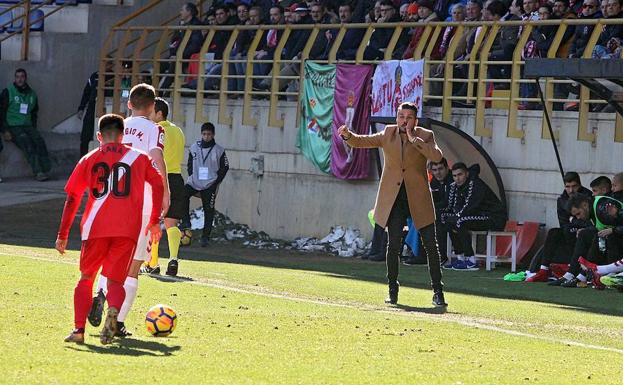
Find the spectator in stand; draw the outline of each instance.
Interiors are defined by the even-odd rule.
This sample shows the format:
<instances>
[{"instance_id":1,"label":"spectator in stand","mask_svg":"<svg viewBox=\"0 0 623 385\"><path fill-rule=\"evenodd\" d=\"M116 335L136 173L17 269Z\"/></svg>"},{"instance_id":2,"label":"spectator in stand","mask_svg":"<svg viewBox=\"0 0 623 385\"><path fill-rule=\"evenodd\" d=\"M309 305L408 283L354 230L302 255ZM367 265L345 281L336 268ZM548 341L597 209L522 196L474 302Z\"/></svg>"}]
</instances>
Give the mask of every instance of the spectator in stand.
<instances>
[{"instance_id":1,"label":"spectator in stand","mask_svg":"<svg viewBox=\"0 0 623 385\"><path fill-rule=\"evenodd\" d=\"M555 37L558 27L554 25L539 25L534 27L526 44L522 52L522 59L547 57L547 53ZM525 99L530 98L536 98L538 93L536 86L533 82L520 84L520 97ZM538 12L539 20L547 20L552 18L553 11L549 3L539 7ZM539 102L521 101L518 105L518 109L525 110L542 109ZM521 72L523 78L523 66Z\"/></svg>"},{"instance_id":2,"label":"spectator in stand","mask_svg":"<svg viewBox=\"0 0 623 385\"><path fill-rule=\"evenodd\" d=\"M195 25L202 25L202 23L198 18L198 8L194 3L188 2L182 5L179 15L180 19L180 26ZM191 33L190 38L183 50L182 55L182 59L186 60L190 59L192 55L199 52L204 40L204 36L200 30L196 30ZM174 59L178 54L178 50L186 32L185 30L177 30L171 38L169 45L169 59ZM164 76L159 87L162 89L168 89L174 81L174 76ZM168 62L164 64L162 69L164 73L175 74L175 62ZM189 62L182 62L182 71L186 72Z\"/></svg>"},{"instance_id":3,"label":"spectator in stand","mask_svg":"<svg viewBox=\"0 0 623 385\"><path fill-rule=\"evenodd\" d=\"M237 6L236 10L236 14L238 19L237 25L246 25L248 20L249 20L249 5L246 3L241 3Z\"/></svg>"},{"instance_id":4,"label":"spectator in stand","mask_svg":"<svg viewBox=\"0 0 623 385\"><path fill-rule=\"evenodd\" d=\"M457 46L454 59L458 61L468 61L473 47L474 46L476 34L479 29L477 26L465 26ZM481 20L482 12L482 6L479 0L469 0L465 7L465 21L473 22ZM454 67L454 78L459 79L468 79L468 65L456 64ZM459 82L453 84L453 95L467 95L467 83L457 83Z\"/></svg>"},{"instance_id":5,"label":"spectator in stand","mask_svg":"<svg viewBox=\"0 0 623 385\"><path fill-rule=\"evenodd\" d=\"M263 42L256 52L255 57L256 60L268 60L272 61L274 57L276 47L283 33L283 30L271 29L266 32L265 37ZM269 12L270 18L270 24L274 25L285 24L284 8L278 5L277 5L270 8ZM254 75L259 76L264 76L270 72L272 67L272 63L254 63ZM261 80L254 80L254 85L257 89L257 84L261 82Z\"/></svg>"},{"instance_id":6,"label":"spectator in stand","mask_svg":"<svg viewBox=\"0 0 623 385\"><path fill-rule=\"evenodd\" d=\"M247 63L246 63L248 51L258 29L254 29L252 30L244 30L240 31L236 40L232 53L232 60L236 60L236 62L230 64L230 76L245 76ZM253 7L247 12L248 16L246 23L246 25L258 25L262 24L261 15L262 15L262 11L258 6ZM245 79L243 77L239 78L229 78L229 91L244 91ZM243 97L241 94L228 95L231 98ZM259 45L256 49L262 50L263 46ZM242 3L239 8L245 6Z\"/></svg>"},{"instance_id":7,"label":"spectator in stand","mask_svg":"<svg viewBox=\"0 0 623 385\"><path fill-rule=\"evenodd\" d=\"M525 21L535 20L539 20L540 18L538 12L539 6L540 8L539 1L537 0L524 0L523 3L523 8L524 14L522 18ZM521 0L516 0L519 1Z\"/></svg>"},{"instance_id":8,"label":"spectator in stand","mask_svg":"<svg viewBox=\"0 0 623 385\"><path fill-rule=\"evenodd\" d=\"M442 38L439 42L438 46L435 53L433 53L434 57L438 59L441 59L445 57L448 47L453 38L456 31L457 27L453 26L449 26L444 29L443 33ZM451 21L456 22L461 22L465 21L466 14L466 10L465 6L461 3L457 3L452 6L451 11ZM459 47L457 47L457 51L455 51L455 58L457 53Z\"/></svg>"},{"instance_id":9,"label":"spectator in stand","mask_svg":"<svg viewBox=\"0 0 623 385\"><path fill-rule=\"evenodd\" d=\"M608 24L603 27L603 31L601 34L593 51L593 58L609 59L612 58L620 58L623 36L623 24ZM607 0L606 14L605 14L608 19L619 19L623 18L623 0Z\"/></svg>"},{"instance_id":10,"label":"spectator in stand","mask_svg":"<svg viewBox=\"0 0 623 385\"><path fill-rule=\"evenodd\" d=\"M214 25L216 24L216 20L215 11L212 9L206 13L205 22L206 25Z\"/></svg>"},{"instance_id":11,"label":"spectator in stand","mask_svg":"<svg viewBox=\"0 0 623 385\"><path fill-rule=\"evenodd\" d=\"M612 184L610 179L606 176L600 176L591 181L590 185L593 196L606 196L611 194L612 190Z\"/></svg>"},{"instance_id":12,"label":"spectator in stand","mask_svg":"<svg viewBox=\"0 0 623 385\"><path fill-rule=\"evenodd\" d=\"M413 58L414 52L417 47L425 28L425 24L430 22L439 21L439 18L433 10L434 4L432 0L418 0L418 23L422 23L424 25L413 28L410 32L411 38L402 56L402 59L408 59Z\"/></svg>"},{"instance_id":13,"label":"spectator in stand","mask_svg":"<svg viewBox=\"0 0 623 385\"><path fill-rule=\"evenodd\" d=\"M337 60L354 60L358 49L363 37L365 30L360 28L355 29L351 28L346 31L336 55ZM341 24L348 24L352 22L352 4L344 4L339 6L338 13ZM328 41L327 52L330 48L338 32L337 30L327 31L326 37Z\"/></svg>"},{"instance_id":14,"label":"spectator in stand","mask_svg":"<svg viewBox=\"0 0 623 385\"><path fill-rule=\"evenodd\" d=\"M570 198L575 195L579 195L587 197L591 197L591 191L582 186L580 177L577 172L568 172L563 176L564 190L557 199L557 214L560 228L551 228L547 233L542 253L536 255L532 261L527 275L526 282L546 282L551 275L550 264L554 263L561 264L569 264L576 244L578 230L590 226L589 222L577 218L572 215L569 209L568 204Z\"/></svg>"},{"instance_id":15,"label":"spectator in stand","mask_svg":"<svg viewBox=\"0 0 623 385\"><path fill-rule=\"evenodd\" d=\"M384 52L394 32L394 28L376 28L371 37L369 43L364 52L364 60L376 60L384 58ZM380 16L376 21L376 23L396 23L400 22L400 17L393 4L390 0L383 0L380 4Z\"/></svg>"},{"instance_id":16,"label":"spectator in stand","mask_svg":"<svg viewBox=\"0 0 623 385\"><path fill-rule=\"evenodd\" d=\"M419 7L416 1L413 3L409 4L409 6L407 9L407 13L406 20L404 21L411 22L416 22L418 19L418 9Z\"/></svg>"},{"instance_id":17,"label":"spectator in stand","mask_svg":"<svg viewBox=\"0 0 623 385\"><path fill-rule=\"evenodd\" d=\"M220 83L220 76L222 69L222 64L223 54L225 47L228 42L231 35L231 31L217 30L214 35L209 47L208 52L214 54L214 58L215 62L209 63L206 72L207 77L204 82L204 90L217 90ZM228 7L224 5L215 6L215 25L220 26L231 25L235 24L236 17L230 17L229 14ZM189 88L196 88L197 79L195 79L185 86Z\"/></svg>"},{"instance_id":18,"label":"spectator in stand","mask_svg":"<svg viewBox=\"0 0 623 385\"><path fill-rule=\"evenodd\" d=\"M575 30L573 43L572 43L569 54L569 58L581 58L595 25L578 25ZM579 16L579 19L598 19L602 17L602 13L599 9L599 4L598 0L584 0L582 10Z\"/></svg>"},{"instance_id":19,"label":"spectator in stand","mask_svg":"<svg viewBox=\"0 0 623 385\"><path fill-rule=\"evenodd\" d=\"M408 9L410 5L409 3L405 3L401 5L399 9L399 14L402 21L407 22L408 20Z\"/></svg>"},{"instance_id":20,"label":"spectator in stand","mask_svg":"<svg viewBox=\"0 0 623 385\"><path fill-rule=\"evenodd\" d=\"M310 29L296 29L291 32L287 42L282 53L282 59L287 60L294 60L295 62L284 65L280 71L278 86L278 90L281 91L292 81L289 79L283 79L282 76L295 76L299 74L300 70L300 62L302 51L311 33ZM293 24L314 24L313 20L309 14L309 11L306 5L300 5L295 3L291 7ZM271 86L271 79L264 79L259 83L257 88L261 90L269 90Z\"/></svg>"},{"instance_id":21,"label":"spectator in stand","mask_svg":"<svg viewBox=\"0 0 623 385\"><path fill-rule=\"evenodd\" d=\"M496 36L488 56L490 61L508 61L512 60L512 55L516 44L519 31L519 27L515 26L502 26ZM494 0L489 3L485 10L485 21L508 21L517 20L516 16L512 14L504 20L503 17L507 12L506 8L502 2L498 0ZM491 64L488 66L489 78L494 79L506 79L510 78L511 67L508 65ZM499 89L508 89L508 84L504 83L494 83L494 88Z\"/></svg>"},{"instance_id":22,"label":"spectator in stand","mask_svg":"<svg viewBox=\"0 0 623 385\"><path fill-rule=\"evenodd\" d=\"M439 20L445 20L449 15L449 11L452 4L458 2L454 0L434 0L433 5L431 9L431 12L435 13L438 17Z\"/></svg>"},{"instance_id":23,"label":"spectator in stand","mask_svg":"<svg viewBox=\"0 0 623 385\"><path fill-rule=\"evenodd\" d=\"M503 230L507 219L506 208L491 189L478 176L480 169L479 165L475 164L468 169L464 163L460 162L453 165L452 170L452 176L454 181L450 186L448 197L448 205L441 215L441 222L448 229L457 260L452 263L453 270L478 270L473 250L470 231L475 230Z\"/></svg>"},{"instance_id":24,"label":"spectator in stand","mask_svg":"<svg viewBox=\"0 0 623 385\"><path fill-rule=\"evenodd\" d=\"M570 7L569 0L556 0L552 8L553 10L553 18L562 19L577 19L577 13ZM573 34L574 35L576 26L567 26L560 46L557 53L557 57L562 58L568 57L570 46L571 48ZM562 98L566 97L566 94L556 96L556 98ZM561 85L555 85L555 94L556 92L556 88Z\"/></svg>"},{"instance_id":25,"label":"spectator in stand","mask_svg":"<svg viewBox=\"0 0 623 385\"><path fill-rule=\"evenodd\" d=\"M0 132L5 140L12 140L17 147L23 152L32 170L36 180L41 181L48 180L51 164L45 142L37 129L38 105L37 95L27 82L27 72L19 67L15 72L14 82L0 93Z\"/></svg>"},{"instance_id":26,"label":"spectator in stand","mask_svg":"<svg viewBox=\"0 0 623 385\"><path fill-rule=\"evenodd\" d=\"M328 41L326 34L331 31L327 29L320 29L309 53L309 59L314 60L326 60L328 53L327 49ZM331 24L332 22L330 14L326 12L326 8L321 3L314 3L311 7L310 14L314 24Z\"/></svg>"}]
</instances>

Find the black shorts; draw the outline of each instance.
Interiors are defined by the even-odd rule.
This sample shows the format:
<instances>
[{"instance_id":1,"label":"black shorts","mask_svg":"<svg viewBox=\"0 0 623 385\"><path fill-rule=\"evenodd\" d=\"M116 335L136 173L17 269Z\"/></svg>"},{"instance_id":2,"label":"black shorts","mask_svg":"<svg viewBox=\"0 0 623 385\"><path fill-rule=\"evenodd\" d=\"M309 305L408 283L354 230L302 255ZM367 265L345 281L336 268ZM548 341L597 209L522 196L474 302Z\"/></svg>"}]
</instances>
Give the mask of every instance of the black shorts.
<instances>
[{"instance_id":1,"label":"black shorts","mask_svg":"<svg viewBox=\"0 0 623 385\"><path fill-rule=\"evenodd\" d=\"M170 206L168 211L165 216L166 218L181 219L189 213L184 213L185 209L185 205L186 193L183 179L181 174L168 174L168 179L170 194Z\"/></svg>"}]
</instances>

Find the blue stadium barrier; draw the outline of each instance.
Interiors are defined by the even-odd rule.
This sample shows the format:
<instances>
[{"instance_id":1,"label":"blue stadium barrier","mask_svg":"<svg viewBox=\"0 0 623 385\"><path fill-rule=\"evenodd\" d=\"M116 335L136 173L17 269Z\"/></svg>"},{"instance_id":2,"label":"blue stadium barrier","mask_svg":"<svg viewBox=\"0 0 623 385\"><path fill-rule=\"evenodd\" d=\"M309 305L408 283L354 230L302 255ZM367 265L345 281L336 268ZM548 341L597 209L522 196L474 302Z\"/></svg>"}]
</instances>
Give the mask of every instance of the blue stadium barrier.
<instances>
[{"instance_id":1,"label":"blue stadium barrier","mask_svg":"<svg viewBox=\"0 0 623 385\"><path fill-rule=\"evenodd\" d=\"M30 28L31 31L44 31L44 21L43 19L33 23L36 20L44 16L44 12L40 9L31 12L29 18L31 23ZM13 23L12 27L7 28L7 32L11 33L13 32L17 32L21 33L23 29L23 19L19 19L19 20Z\"/></svg>"},{"instance_id":2,"label":"blue stadium barrier","mask_svg":"<svg viewBox=\"0 0 623 385\"><path fill-rule=\"evenodd\" d=\"M12 26L12 12L9 11L1 15L0 16L0 33L4 32L6 30ZM0 7L0 12L2 12L8 8L9 7ZM8 23L5 25L3 24Z\"/></svg>"}]
</instances>

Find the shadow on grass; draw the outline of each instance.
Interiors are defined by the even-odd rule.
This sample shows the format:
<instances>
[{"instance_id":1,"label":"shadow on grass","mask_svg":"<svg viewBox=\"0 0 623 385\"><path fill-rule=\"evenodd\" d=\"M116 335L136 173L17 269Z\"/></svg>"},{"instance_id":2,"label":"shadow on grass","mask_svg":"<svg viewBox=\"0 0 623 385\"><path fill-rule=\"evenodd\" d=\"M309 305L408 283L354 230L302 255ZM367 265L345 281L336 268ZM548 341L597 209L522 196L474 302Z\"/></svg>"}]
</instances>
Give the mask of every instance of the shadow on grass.
<instances>
[{"instance_id":1,"label":"shadow on grass","mask_svg":"<svg viewBox=\"0 0 623 385\"><path fill-rule=\"evenodd\" d=\"M623 295L612 290L601 292L589 289L552 288L544 284L519 282L509 283L502 280L503 275L508 272L508 268L499 268L490 272L482 270L474 272L443 271L445 284L446 298L452 307L452 297L454 293L506 300L519 300L536 302L535 306L566 306L577 310L593 313L623 316ZM180 269L184 272L184 260L189 260L268 267L278 269L290 269L314 272L335 278L377 283L383 286L379 291L379 299L384 298L386 281L385 263L364 261L354 258L339 258L335 256L323 254L310 254L289 250L258 250L245 248L239 243L229 244L213 243L207 248L200 248L196 242L191 246L180 249L181 264ZM0 221L0 242L13 245L52 248L54 243L64 199L0 208L0 217L12 218L10 221ZM430 289L430 278L425 266L400 266L400 281L403 288ZM69 248L76 251L80 246L78 223L76 219L70 237ZM166 282L182 282L193 278L158 276L153 278ZM166 242L162 241L161 255L168 255Z\"/></svg>"},{"instance_id":2,"label":"shadow on grass","mask_svg":"<svg viewBox=\"0 0 623 385\"><path fill-rule=\"evenodd\" d=\"M126 356L153 356L162 357L171 356L182 348L179 346L169 346L163 343L155 341L149 341L130 338L116 339L112 344L105 346L86 343L79 345L68 345L67 349L84 352L103 354L110 354ZM93 335L94 339L100 336Z\"/></svg>"},{"instance_id":3,"label":"shadow on grass","mask_svg":"<svg viewBox=\"0 0 623 385\"><path fill-rule=\"evenodd\" d=\"M147 275L143 275L143 276L155 279L161 282L172 283L189 282L195 280L191 277L177 276L173 277L171 276L163 275L145 274Z\"/></svg>"},{"instance_id":4,"label":"shadow on grass","mask_svg":"<svg viewBox=\"0 0 623 385\"><path fill-rule=\"evenodd\" d=\"M438 315L448 313L447 307L435 307L431 305L431 307L413 307L408 305L400 304L400 303L394 306L399 309L405 312L409 312L429 314L434 314Z\"/></svg>"}]
</instances>

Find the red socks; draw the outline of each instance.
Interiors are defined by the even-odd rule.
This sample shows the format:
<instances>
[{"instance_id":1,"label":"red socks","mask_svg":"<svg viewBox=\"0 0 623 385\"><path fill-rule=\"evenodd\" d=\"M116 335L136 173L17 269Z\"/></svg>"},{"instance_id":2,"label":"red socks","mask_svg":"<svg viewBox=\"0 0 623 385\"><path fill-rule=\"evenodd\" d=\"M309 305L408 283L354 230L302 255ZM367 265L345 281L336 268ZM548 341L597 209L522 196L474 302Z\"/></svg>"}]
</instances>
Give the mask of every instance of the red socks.
<instances>
[{"instance_id":1,"label":"red socks","mask_svg":"<svg viewBox=\"0 0 623 385\"><path fill-rule=\"evenodd\" d=\"M85 327L87 316L89 312L92 305L92 291L93 281L89 280L79 280L74 290L74 314L75 328L80 329L80 328L84 329Z\"/></svg>"},{"instance_id":2,"label":"red socks","mask_svg":"<svg viewBox=\"0 0 623 385\"><path fill-rule=\"evenodd\" d=\"M107 293L106 297L109 307L114 307L118 310L120 310L123 303L125 299L125 290L123 286L123 283L115 281L108 279L107 288Z\"/></svg>"}]
</instances>

